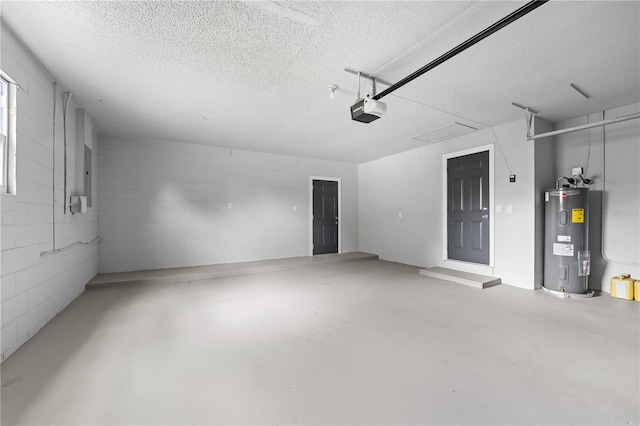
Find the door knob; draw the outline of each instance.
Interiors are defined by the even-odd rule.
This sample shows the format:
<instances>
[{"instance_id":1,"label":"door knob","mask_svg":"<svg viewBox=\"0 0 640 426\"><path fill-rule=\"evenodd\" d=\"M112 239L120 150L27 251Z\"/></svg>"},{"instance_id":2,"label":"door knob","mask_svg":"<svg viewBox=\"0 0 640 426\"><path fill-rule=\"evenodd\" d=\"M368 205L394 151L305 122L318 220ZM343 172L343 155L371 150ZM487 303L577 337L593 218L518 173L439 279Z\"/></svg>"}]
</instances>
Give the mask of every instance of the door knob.
<instances>
[{"instance_id":1,"label":"door knob","mask_svg":"<svg viewBox=\"0 0 640 426\"><path fill-rule=\"evenodd\" d=\"M484 215L482 215L482 219L488 219L489 216L486 214Z\"/></svg>"}]
</instances>

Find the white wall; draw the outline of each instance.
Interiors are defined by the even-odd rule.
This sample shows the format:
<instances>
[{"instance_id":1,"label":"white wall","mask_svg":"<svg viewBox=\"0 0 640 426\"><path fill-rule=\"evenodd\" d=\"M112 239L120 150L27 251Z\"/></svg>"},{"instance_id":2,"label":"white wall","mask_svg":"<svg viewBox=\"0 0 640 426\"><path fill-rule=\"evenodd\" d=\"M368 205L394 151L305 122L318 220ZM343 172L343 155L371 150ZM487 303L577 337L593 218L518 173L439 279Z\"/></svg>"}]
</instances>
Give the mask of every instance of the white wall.
<instances>
[{"instance_id":1,"label":"white wall","mask_svg":"<svg viewBox=\"0 0 640 426\"><path fill-rule=\"evenodd\" d=\"M40 253L53 249L53 88L53 78L39 62L5 25L1 25L1 68L21 86L17 96L17 143L16 152L17 194L1 194L1 290L0 294L2 314L1 349L3 360L12 353L84 290L84 286L97 272L97 246L80 245L63 252L42 257ZM83 215L63 214L63 136L62 105L64 88L60 88L56 126L55 183L56 249L77 241L89 241L97 237L97 213L95 208ZM76 145L76 121L75 106L70 104L67 123L68 182L69 194L78 193L77 170L76 154L81 148ZM92 146L95 135L90 131L91 138L84 143ZM88 127L92 123L85 117Z\"/></svg>"},{"instance_id":2,"label":"white wall","mask_svg":"<svg viewBox=\"0 0 640 426\"><path fill-rule=\"evenodd\" d=\"M590 247L592 263L590 282L590 288L609 292L609 283L612 276L627 273L640 280L640 120L635 119L606 126L605 132L606 136L605 151L606 167L603 168L603 127L555 136L556 153L555 172L557 176L570 175L572 167L582 166L586 169L587 177L594 181L590 188ZM555 124L557 129L562 129L603 120L600 112ZM605 111L605 119L640 112L640 103ZM604 246L602 246L601 232L604 224ZM609 261L602 254L602 247ZM603 197L605 214L603 215Z\"/></svg>"},{"instance_id":3,"label":"white wall","mask_svg":"<svg viewBox=\"0 0 640 426\"><path fill-rule=\"evenodd\" d=\"M309 255L309 176L337 177L342 179L342 252L357 251L357 170L354 164L316 160L167 141L100 136L99 141L99 234L104 240L100 247L99 271L103 273L201 265L303 256Z\"/></svg>"},{"instance_id":4,"label":"white wall","mask_svg":"<svg viewBox=\"0 0 640 426\"><path fill-rule=\"evenodd\" d=\"M554 159L556 155L554 139L553 136L541 139L537 139L528 143L534 144L534 183L533 194L535 206L535 239L534 284L535 288L541 288L544 280L544 248L545 218L545 192L555 185ZM537 118L531 131L534 134L542 134L553 130L553 125L543 119Z\"/></svg>"},{"instance_id":5,"label":"white wall","mask_svg":"<svg viewBox=\"0 0 640 426\"><path fill-rule=\"evenodd\" d=\"M359 197L359 228L360 250L377 254L383 259L424 267L440 266L499 276L505 283L525 288L535 288L536 242L536 202L536 188L542 184L535 176L535 163L536 143L526 141L526 123L524 118L494 128L500 144L494 146L495 204L502 206L502 213L497 213L493 205L489 213L494 214L494 238L495 256L493 268L479 268L471 265L443 260L442 217L443 213L442 190L442 155L494 143L494 136L491 129L486 129L364 164L358 165ZM510 173L516 174L516 183L509 183ZM512 213L505 213L508 205L512 206ZM403 214L402 218L397 217L400 210Z\"/></svg>"}]
</instances>

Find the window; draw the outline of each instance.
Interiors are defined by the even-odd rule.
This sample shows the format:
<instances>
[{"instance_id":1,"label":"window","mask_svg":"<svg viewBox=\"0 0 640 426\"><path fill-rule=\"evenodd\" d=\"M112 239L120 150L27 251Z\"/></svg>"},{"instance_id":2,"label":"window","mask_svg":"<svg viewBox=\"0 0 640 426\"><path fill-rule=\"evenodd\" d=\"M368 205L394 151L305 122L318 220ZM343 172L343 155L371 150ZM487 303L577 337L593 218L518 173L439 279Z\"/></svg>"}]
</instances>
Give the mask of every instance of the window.
<instances>
[{"instance_id":1,"label":"window","mask_svg":"<svg viewBox=\"0 0 640 426\"><path fill-rule=\"evenodd\" d=\"M17 85L0 70L0 192L8 192L15 193L15 139L16 129L15 125L16 97L16 89Z\"/></svg>"}]
</instances>

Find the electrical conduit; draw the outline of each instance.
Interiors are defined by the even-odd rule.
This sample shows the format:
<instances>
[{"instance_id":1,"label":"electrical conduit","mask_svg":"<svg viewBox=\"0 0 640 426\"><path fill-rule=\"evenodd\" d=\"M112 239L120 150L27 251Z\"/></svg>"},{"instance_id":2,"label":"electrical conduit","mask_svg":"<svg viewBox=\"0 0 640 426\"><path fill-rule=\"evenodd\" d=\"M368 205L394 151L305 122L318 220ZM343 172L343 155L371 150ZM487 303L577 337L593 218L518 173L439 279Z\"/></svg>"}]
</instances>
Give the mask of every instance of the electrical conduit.
<instances>
[{"instance_id":1,"label":"electrical conduit","mask_svg":"<svg viewBox=\"0 0 640 426\"><path fill-rule=\"evenodd\" d=\"M56 113L58 89L57 82L53 82L53 87L53 146L52 150L53 154L52 163L52 221L52 235L53 239L52 246L54 252L56 249L56 231L55 198L55 185L56 159L55 155L56 135Z\"/></svg>"},{"instance_id":2,"label":"electrical conduit","mask_svg":"<svg viewBox=\"0 0 640 426\"><path fill-rule=\"evenodd\" d=\"M53 143L52 150L53 154L52 167L52 222L52 250L39 253L42 256L58 253L78 245L90 245L101 241L102 240L99 236L89 242L77 241L59 249L56 248L56 223L55 204L56 200L55 195L55 184L56 162L55 152L56 142L56 129L57 107L58 87L57 82L53 82ZM64 191L64 198L65 212L66 214L67 180L66 133L66 116L69 102L71 98L72 94L67 91L65 102L63 106L63 117L64 121L63 125L64 147L65 151L64 153L65 171L64 182L65 186Z\"/></svg>"},{"instance_id":3,"label":"electrical conduit","mask_svg":"<svg viewBox=\"0 0 640 426\"><path fill-rule=\"evenodd\" d=\"M636 266L640 266L640 262L634 262L618 261L608 257L605 252L605 225L606 211L605 207L606 191L606 146L605 148L606 140L606 129L604 125L602 127L602 195L602 207L601 246L601 254L605 261L621 265L638 267ZM601 111L602 122L605 122L605 112Z\"/></svg>"}]
</instances>

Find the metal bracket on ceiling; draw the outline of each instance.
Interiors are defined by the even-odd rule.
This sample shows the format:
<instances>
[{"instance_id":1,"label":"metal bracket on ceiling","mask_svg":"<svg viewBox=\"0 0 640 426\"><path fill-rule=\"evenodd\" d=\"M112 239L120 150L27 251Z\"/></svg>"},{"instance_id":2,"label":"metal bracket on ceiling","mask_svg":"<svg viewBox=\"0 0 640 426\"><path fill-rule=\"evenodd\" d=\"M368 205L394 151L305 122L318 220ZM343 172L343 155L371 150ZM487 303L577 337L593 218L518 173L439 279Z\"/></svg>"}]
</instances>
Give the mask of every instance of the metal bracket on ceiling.
<instances>
[{"instance_id":1,"label":"metal bracket on ceiling","mask_svg":"<svg viewBox=\"0 0 640 426\"><path fill-rule=\"evenodd\" d=\"M391 86L392 84L380 78L370 74L365 73L360 71L354 70L348 67L344 67L344 71L351 74L358 75L362 78L364 78L387 86Z\"/></svg>"},{"instance_id":2,"label":"metal bracket on ceiling","mask_svg":"<svg viewBox=\"0 0 640 426\"><path fill-rule=\"evenodd\" d=\"M535 117L537 114L537 112L526 109L525 111L526 125L526 132L527 140L531 140L530 139L533 135L533 129L535 125Z\"/></svg>"},{"instance_id":3,"label":"metal bracket on ceiling","mask_svg":"<svg viewBox=\"0 0 640 426\"><path fill-rule=\"evenodd\" d=\"M526 136L528 141L559 135L582 130L586 130L591 128L604 126L624 121L640 118L640 112L591 123L553 131L535 135L535 118L539 113L539 112L531 108L513 102L512 105L522 109L525 111L526 126Z\"/></svg>"},{"instance_id":4,"label":"metal bracket on ceiling","mask_svg":"<svg viewBox=\"0 0 640 426\"><path fill-rule=\"evenodd\" d=\"M358 100L361 98L360 93L360 79L363 78L372 81L372 96L376 96L377 86L378 83L388 86L391 86L392 84L371 74L365 73L361 71L354 70L348 67L344 67L344 71L348 73L353 74L358 76Z\"/></svg>"},{"instance_id":5,"label":"metal bracket on ceiling","mask_svg":"<svg viewBox=\"0 0 640 426\"><path fill-rule=\"evenodd\" d=\"M512 105L525 111L525 118L527 130L527 139L529 140L531 136L531 129L534 123L534 115L538 115L538 111L526 106L520 104L512 101Z\"/></svg>"},{"instance_id":6,"label":"metal bracket on ceiling","mask_svg":"<svg viewBox=\"0 0 640 426\"><path fill-rule=\"evenodd\" d=\"M567 133L583 130L589 129L594 127L598 127L620 122L640 118L640 112L622 116L600 121L563 129L548 132L541 134L535 135L530 132L531 127L528 123L527 127L527 140L534 140Z\"/></svg>"}]
</instances>

